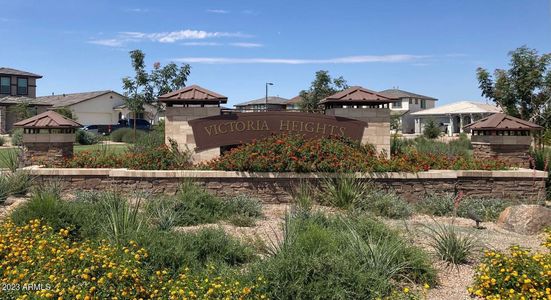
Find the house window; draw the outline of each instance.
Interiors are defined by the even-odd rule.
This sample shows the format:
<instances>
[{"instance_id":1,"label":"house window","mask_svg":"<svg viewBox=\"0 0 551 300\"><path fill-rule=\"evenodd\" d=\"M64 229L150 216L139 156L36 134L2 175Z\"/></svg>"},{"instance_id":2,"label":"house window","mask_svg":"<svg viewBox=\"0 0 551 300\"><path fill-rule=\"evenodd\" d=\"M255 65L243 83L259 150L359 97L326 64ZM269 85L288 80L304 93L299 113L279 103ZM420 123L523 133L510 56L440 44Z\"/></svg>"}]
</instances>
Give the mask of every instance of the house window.
<instances>
[{"instance_id":1,"label":"house window","mask_svg":"<svg viewBox=\"0 0 551 300\"><path fill-rule=\"evenodd\" d=\"M10 77L0 77L0 94L10 94L11 90L10 81Z\"/></svg>"},{"instance_id":2,"label":"house window","mask_svg":"<svg viewBox=\"0 0 551 300\"><path fill-rule=\"evenodd\" d=\"M26 78L17 78L17 94L20 95L27 95L28 93L28 79Z\"/></svg>"},{"instance_id":3,"label":"house window","mask_svg":"<svg viewBox=\"0 0 551 300\"><path fill-rule=\"evenodd\" d=\"M410 104L414 103L411 101L413 101L410 97L409 100L409 104Z\"/></svg>"},{"instance_id":4,"label":"house window","mask_svg":"<svg viewBox=\"0 0 551 300\"><path fill-rule=\"evenodd\" d=\"M397 101L397 102L392 103L392 107L395 108L400 108L402 107L402 103L401 101Z\"/></svg>"},{"instance_id":5,"label":"house window","mask_svg":"<svg viewBox=\"0 0 551 300\"><path fill-rule=\"evenodd\" d=\"M418 104L418 99L415 99L415 104L418 105L419 103Z\"/></svg>"},{"instance_id":6,"label":"house window","mask_svg":"<svg viewBox=\"0 0 551 300\"><path fill-rule=\"evenodd\" d=\"M420 105L422 109L426 109L426 100L422 99L421 101L421 105Z\"/></svg>"}]
</instances>

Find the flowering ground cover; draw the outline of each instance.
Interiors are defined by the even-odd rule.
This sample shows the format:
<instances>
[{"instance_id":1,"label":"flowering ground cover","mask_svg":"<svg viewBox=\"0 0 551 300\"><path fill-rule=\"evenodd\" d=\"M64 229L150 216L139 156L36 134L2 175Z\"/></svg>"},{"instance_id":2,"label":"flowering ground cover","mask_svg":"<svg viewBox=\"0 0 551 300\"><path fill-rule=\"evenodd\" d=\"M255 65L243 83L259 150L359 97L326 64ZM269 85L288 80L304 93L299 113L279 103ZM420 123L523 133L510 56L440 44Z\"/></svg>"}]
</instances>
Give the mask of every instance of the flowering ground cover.
<instances>
[{"instance_id":1,"label":"flowering ground cover","mask_svg":"<svg viewBox=\"0 0 551 300\"><path fill-rule=\"evenodd\" d=\"M406 153L401 153L388 158L382 154L377 154L372 145L364 145L341 138L306 139L298 135L282 135L274 136L237 147L224 154L220 157L204 164L201 168L210 169L243 171L298 172L416 172L434 169L473 170L500 170L509 167L506 163L498 160L483 160L461 155L451 156L413 150Z\"/></svg>"},{"instance_id":2,"label":"flowering ground cover","mask_svg":"<svg viewBox=\"0 0 551 300\"><path fill-rule=\"evenodd\" d=\"M307 139L299 135L275 135L270 137L239 146L225 153L218 158L194 166L189 162L190 156L188 152L179 152L176 145L168 146L159 143L149 144L145 147L134 146L123 152L110 152L99 149L76 152L74 157L63 162L59 166L69 168L121 168L154 170L203 169L264 172L417 172L435 169L470 170L500 170L512 167L502 161L489 159L477 159L463 153L454 153L447 155L437 152L413 149L405 152L396 153L389 159L383 154L377 153L373 145L364 145L339 137L315 139Z\"/></svg>"}]
</instances>

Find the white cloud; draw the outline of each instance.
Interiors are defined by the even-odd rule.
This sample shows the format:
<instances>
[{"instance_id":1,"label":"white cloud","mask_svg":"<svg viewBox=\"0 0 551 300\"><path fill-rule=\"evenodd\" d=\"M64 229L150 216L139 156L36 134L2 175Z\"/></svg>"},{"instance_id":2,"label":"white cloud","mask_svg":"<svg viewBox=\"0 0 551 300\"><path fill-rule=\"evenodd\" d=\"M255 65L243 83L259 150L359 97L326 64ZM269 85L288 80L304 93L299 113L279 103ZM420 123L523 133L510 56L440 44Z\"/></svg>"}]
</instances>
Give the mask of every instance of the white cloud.
<instances>
[{"instance_id":1,"label":"white cloud","mask_svg":"<svg viewBox=\"0 0 551 300\"><path fill-rule=\"evenodd\" d=\"M186 46L219 46L223 45L221 43L213 42L186 42L182 44Z\"/></svg>"},{"instance_id":2,"label":"white cloud","mask_svg":"<svg viewBox=\"0 0 551 300\"><path fill-rule=\"evenodd\" d=\"M125 12L136 13L144 13L149 12L149 9L139 8L128 8L124 9Z\"/></svg>"},{"instance_id":3,"label":"white cloud","mask_svg":"<svg viewBox=\"0 0 551 300\"><path fill-rule=\"evenodd\" d=\"M105 46L112 47L119 47L123 46L123 41L115 39L103 39L99 40L94 40L88 41L88 43Z\"/></svg>"},{"instance_id":4,"label":"white cloud","mask_svg":"<svg viewBox=\"0 0 551 300\"><path fill-rule=\"evenodd\" d=\"M257 43L251 43L241 42L238 42L234 43L230 43L229 45L236 47L251 48L263 47L263 44Z\"/></svg>"},{"instance_id":5,"label":"white cloud","mask_svg":"<svg viewBox=\"0 0 551 300\"><path fill-rule=\"evenodd\" d=\"M209 9L205 11L207 12L217 14L228 14L229 12L228 10L218 9Z\"/></svg>"},{"instance_id":6,"label":"white cloud","mask_svg":"<svg viewBox=\"0 0 551 300\"><path fill-rule=\"evenodd\" d=\"M395 54L391 55L374 55L352 56L341 57L325 59L298 59L276 58L239 58L217 57L186 57L173 59L176 61L190 63L221 64L290 64L294 65L303 64L342 64L365 63L374 63L378 62L385 63L414 62L429 56L425 56L404 54Z\"/></svg>"},{"instance_id":7,"label":"white cloud","mask_svg":"<svg viewBox=\"0 0 551 300\"><path fill-rule=\"evenodd\" d=\"M249 35L238 32L209 32L201 30L193 30L187 29L185 30L166 32L151 33L137 32L119 32L116 37L108 39L102 39L89 41L89 43L113 47L120 47L127 43L132 42L150 41L164 43L172 43L183 40L199 40L211 38L230 37L243 38L252 37Z\"/></svg>"}]
</instances>

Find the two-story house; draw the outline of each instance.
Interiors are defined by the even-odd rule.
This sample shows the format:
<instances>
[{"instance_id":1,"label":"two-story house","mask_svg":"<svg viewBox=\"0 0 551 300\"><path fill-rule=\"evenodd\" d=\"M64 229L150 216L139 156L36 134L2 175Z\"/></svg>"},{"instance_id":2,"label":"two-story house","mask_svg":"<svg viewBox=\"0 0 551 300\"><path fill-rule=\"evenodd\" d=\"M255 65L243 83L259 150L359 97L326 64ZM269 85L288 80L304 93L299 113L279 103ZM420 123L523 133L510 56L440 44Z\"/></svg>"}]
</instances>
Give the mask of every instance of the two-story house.
<instances>
[{"instance_id":1,"label":"two-story house","mask_svg":"<svg viewBox=\"0 0 551 300\"><path fill-rule=\"evenodd\" d=\"M400 99L392 104L391 107L391 115L396 116L399 120L399 128L398 130L405 134L411 134L415 133L415 117L410 114L427 109L435 108L435 104L438 99L431 97L418 94L394 88L378 92L384 96L395 99Z\"/></svg>"},{"instance_id":2,"label":"two-story house","mask_svg":"<svg viewBox=\"0 0 551 300\"><path fill-rule=\"evenodd\" d=\"M20 103L27 103L34 112L35 113L40 113L46 111L49 105L36 100L36 80L42 78L41 75L5 67L0 67L0 134L8 133L13 128L13 124L18 120L18 115L13 108Z\"/></svg>"}]
</instances>

